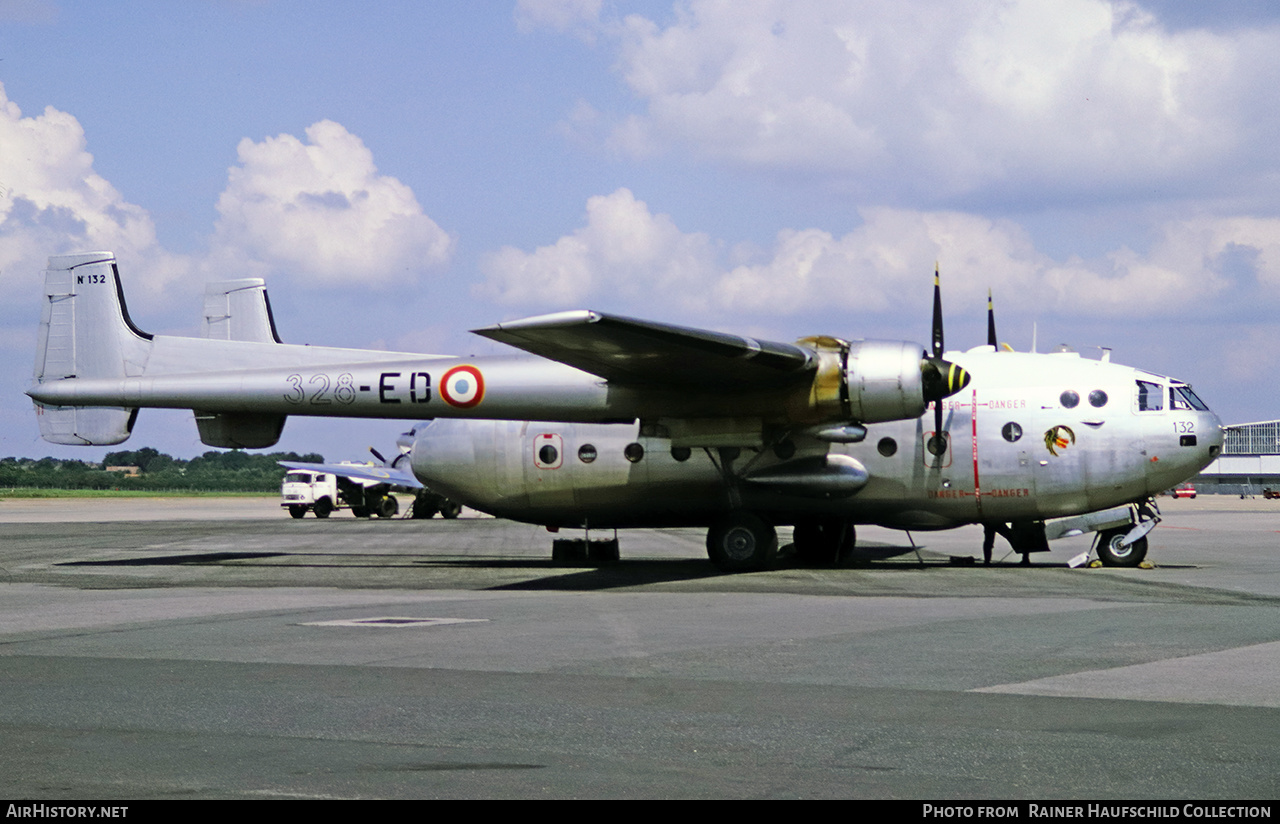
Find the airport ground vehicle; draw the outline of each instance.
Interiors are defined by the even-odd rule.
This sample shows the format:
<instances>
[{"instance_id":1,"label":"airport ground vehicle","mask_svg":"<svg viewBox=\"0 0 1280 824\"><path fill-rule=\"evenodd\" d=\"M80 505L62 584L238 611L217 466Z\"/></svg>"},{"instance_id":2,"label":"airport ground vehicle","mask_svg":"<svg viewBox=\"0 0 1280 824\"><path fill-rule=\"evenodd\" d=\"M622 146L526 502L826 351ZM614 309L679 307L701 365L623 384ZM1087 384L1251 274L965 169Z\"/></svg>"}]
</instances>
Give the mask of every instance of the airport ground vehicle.
<instances>
[{"instance_id":1,"label":"airport ground vehicle","mask_svg":"<svg viewBox=\"0 0 1280 824\"><path fill-rule=\"evenodd\" d=\"M293 518L302 518L310 510L318 518L327 518L333 511L349 508L356 517L392 517L399 513L398 500L391 494L392 488L386 484L361 483L332 473L294 469L286 474L281 487L282 505Z\"/></svg>"},{"instance_id":2,"label":"airport ground vehicle","mask_svg":"<svg viewBox=\"0 0 1280 824\"><path fill-rule=\"evenodd\" d=\"M354 516L363 518L372 517L390 518L399 514L399 501L393 493L397 491L410 491L416 494L411 510L411 518L428 519L438 513L445 519L456 518L461 510L461 505L427 489L410 490L394 484L376 482L342 474L341 467L366 468L368 464L345 463L334 466L317 466L315 470L293 466L282 481L282 505L294 519L303 518L309 510L319 518L327 518L333 511L349 508Z\"/></svg>"},{"instance_id":3,"label":"airport ground vehicle","mask_svg":"<svg viewBox=\"0 0 1280 824\"><path fill-rule=\"evenodd\" d=\"M1169 495L1174 498L1188 498L1193 499L1197 497L1197 491L1193 484L1185 483L1169 491Z\"/></svg>"}]
</instances>

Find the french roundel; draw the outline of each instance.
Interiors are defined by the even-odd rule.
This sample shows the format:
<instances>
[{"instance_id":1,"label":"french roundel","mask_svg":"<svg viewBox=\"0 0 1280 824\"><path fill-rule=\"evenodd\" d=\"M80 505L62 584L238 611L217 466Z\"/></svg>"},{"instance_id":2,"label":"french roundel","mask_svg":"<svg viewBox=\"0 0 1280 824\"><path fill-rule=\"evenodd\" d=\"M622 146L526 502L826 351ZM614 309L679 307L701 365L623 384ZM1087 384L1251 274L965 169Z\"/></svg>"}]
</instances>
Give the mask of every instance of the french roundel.
<instances>
[{"instance_id":1,"label":"french roundel","mask_svg":"<svg viewBox=\"0 0 1280 824\"><path fill-rule=\"evenodd\" d=\"M460 365L447 371L440 380L439 392L444 401L452 406L460 408L471 408L477 406L483 399L485 388L484 379L479 369L471 365Z\"/></svg>"}]
</instances>

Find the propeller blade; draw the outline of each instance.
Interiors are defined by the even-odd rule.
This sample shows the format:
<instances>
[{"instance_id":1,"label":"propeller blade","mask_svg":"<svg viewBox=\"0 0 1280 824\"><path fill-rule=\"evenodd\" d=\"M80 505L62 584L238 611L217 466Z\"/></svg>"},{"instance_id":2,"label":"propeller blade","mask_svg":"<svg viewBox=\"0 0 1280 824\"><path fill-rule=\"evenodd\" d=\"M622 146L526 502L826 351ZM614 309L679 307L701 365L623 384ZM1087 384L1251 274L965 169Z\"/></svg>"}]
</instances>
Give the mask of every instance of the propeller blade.
<instances>
[{"instance_id":1,"label":"propeller blade","mask_svg":"<svg viewBox=\"0 0 1280 824\"><path fill-rule=\"evenodd\" d=\"M933 452L940 456L946 451L946 441L942 433L942 412L941 401L939 400L934 402L934 408L935 428L934 433L935 442Z\"/></svg>"},{"instance_id":2,"label":"propeller blade","mask_svg":"<svg viewBox=\"0 0 1280 824\"><path fill-rule=\"evenodd\" d=\"M935 276L933 301L932 356L924 358L921 363L924 399L934 404L934 435L929 444L929 451L937 457L946 451L946 442L942 432L943 418L941 400L959 391L969 383L970 377L963 368L941 357L945 350L939 267L935 262Z\"/></svg>"},{"instance_id":3,"label":"propeller blade","mask_svg":"<svg viewBox=\"0 0 1280 824\"><path fill-rule=\"evenodd\" d=\"M932 345L932 353L935 358L940 358L944 350L943 319L940 288L940 278L938 266L935 262L935 276L933 300Z\"/></svg>"},{"instance_id":4,"label":"propeller blade","mask_svg":"<svg viewBox=\"0 0 1280 824\"><path fill-rule=\"evenodd\" d=\"M988 296L988 338L987 343L998 350L999 346L996 333L992 295L991 289L989 287Z\"/></svg>"}]
</instances>

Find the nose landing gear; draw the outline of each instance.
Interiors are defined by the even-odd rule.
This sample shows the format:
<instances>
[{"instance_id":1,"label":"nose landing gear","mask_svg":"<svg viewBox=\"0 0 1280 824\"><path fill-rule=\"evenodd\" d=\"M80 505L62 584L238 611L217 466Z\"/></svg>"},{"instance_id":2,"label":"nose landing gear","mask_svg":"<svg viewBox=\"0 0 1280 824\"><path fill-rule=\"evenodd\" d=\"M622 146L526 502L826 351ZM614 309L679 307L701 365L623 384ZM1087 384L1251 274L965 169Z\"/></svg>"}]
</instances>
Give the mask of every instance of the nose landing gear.
<instances>
[{"instance_id":1,"label":"nose landing gear","mask_svg":"<svg viewBox=\"0 0 1280 824\"><path fill-rule=\"evenodd\" d=\"M1131 528L1119 528L1105 531L1099 534L1097 553L1104 566L1117 567L1136 567L1145 559L1148 549L1148 542L1145 534L1126 545L1125 540Z\"/></svg>"}]
</instances>

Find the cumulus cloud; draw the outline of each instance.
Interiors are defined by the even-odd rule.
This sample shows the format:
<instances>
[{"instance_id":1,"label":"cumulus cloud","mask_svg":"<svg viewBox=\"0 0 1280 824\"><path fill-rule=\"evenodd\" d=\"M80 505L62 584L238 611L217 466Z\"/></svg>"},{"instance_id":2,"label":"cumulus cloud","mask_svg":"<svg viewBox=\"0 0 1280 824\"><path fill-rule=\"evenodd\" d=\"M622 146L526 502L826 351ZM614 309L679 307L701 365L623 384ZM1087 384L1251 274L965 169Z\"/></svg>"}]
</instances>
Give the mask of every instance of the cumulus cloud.
<instances>
[{"instance_id":1,"label":"cumulus cloud","mask_svg":"<svg viewBox=\"0 0 1280 824\"><path fill-rule=\"evenodd\" d=\"M734 265L725 244L700 233L684 233L667 214L655 214L627 189L589 199L585 226L529 253L509 246L489 256L482 266L489 280L477 290L481 295L531 310L565 308L589 301L618 301L670 316L676 311L687 319L706 314L767 317L792 316L835 309L866 316L896 309L903 294L917 289L936 261L940 262L950 291L959 305L976 305L988 287L995 289L1004 308L1038 314L1097 317L1203 316L1213 302L1233 311L1261 297L1280 295L1280 219L1206 217L1169 222L1143 255L1123 247L1097 258L1057 260L1037 249L1030 235L1016 223L961 212L870 208L861 211L862 225L841 236L813 228L779 232L772 247Z\"/></svg>"},{"instance_id":2,"label":"cumulus cloud","mask_svg":"<svg viewBox=\"0 0 1280 824\"><path fill-rule=\"evenodd\" d=\"M238 146L239 165L230 170L228 184L217 203L219 215L214 241L215 257L231 259L256 272L276 272L306 277L313 282L332 285L352 283L386 285L448 262L453 246L452 238L424 213L411 189L395 178L379 174L364 142L337 123L325 120L306 129L306 143L287 133L256 143L246 137Z\"/></svg>"},{"instance_id":3,"label":"cumulus cloud","mask_svg":"<svg viewBox=\"0 0 1280 824\"><path fill-rule=\"evenodd\" d=\"M43 270L49 255L92 250L112 250L128 271L130 303L150 310L173 298L173 290L197 293L205 280L218 277L285 274L323 285L402 283L449 261L453 239L425 214L411 190L397 179L379 174L367 146L339 124L324 120L306 130L307 143L287 134L256 143L246 138L239 146L239 165L230 169L227 187L216 203L220 215L206 256L171 253L158 243L153 219L143 207L129 202L95 170L83 128L74 116L50 107L35 117L25 117L0 86L0 277L27 276Z\"/></svg>"},{"instance_id":4,"label":"cumulus cloud","mask_svg":"<svg viewBox=\"0 0 1280 824\"><path fill-rule=\"evenodd\" d=\"M114 250L119 256L140 262L136 274L141 300L158 295L166 286L189 269L189 260L165 252L157 243L154 223L146 210L125 200L119 192L93 169L93 156L87 151L84 130L74 116L50 107L35 117L24 117L18 106L9 100L0 84L0 272L7 282L12 277L26 277L45 268L48 255L93 250Z\"/></svg>"},{"instance_id":5,"label":"cumulus cloud","mask_svg":"<svg viewBox=\"0 0 1280 824\"><path fill-rule=\"evenodd\" d=\"M677 5L673 21L663 24L636 13L602 27L617 43L620 73L648 109L615 125L613 143L638 155L680 146L735 165L834 174L839 185L901 202L947 202L963 197L1033 200L1072 199L1084 192L1151 194L1153 189L1181 190L1194 178L1199 186L1220 186L1209 171L1246 177L1257 164L1273 165L1270 148L1279 130L1270 105L1257 105L1280 67L1280 29L1170 31L1136 4L1103 0L1011 0L999 3L898 4L861 0L836 4L817 0L688 0Z\"/></svg>"},{"instance_id":6,"label":"cumulus cloud","mask_svg":"<svg viewBox=\"0 0 1280 824\"><path fill-rule=\"evenodd\" d=\"M607 195L589 198L585 226L549 245L528 253L509 246L487 256L480 265L489 280L477 289L478 294L508 304L541 305L570 304L607 295L610 300L644 301L653 293L680 294L683 301L699 301L699 287L715 274L716 248L704 233L683 233L667 214L655 215L625 187Z\"/></svg>"}]
</instances>

